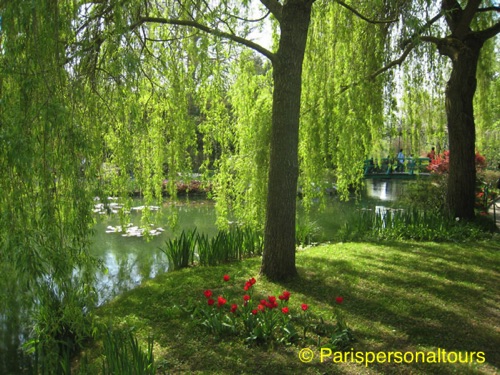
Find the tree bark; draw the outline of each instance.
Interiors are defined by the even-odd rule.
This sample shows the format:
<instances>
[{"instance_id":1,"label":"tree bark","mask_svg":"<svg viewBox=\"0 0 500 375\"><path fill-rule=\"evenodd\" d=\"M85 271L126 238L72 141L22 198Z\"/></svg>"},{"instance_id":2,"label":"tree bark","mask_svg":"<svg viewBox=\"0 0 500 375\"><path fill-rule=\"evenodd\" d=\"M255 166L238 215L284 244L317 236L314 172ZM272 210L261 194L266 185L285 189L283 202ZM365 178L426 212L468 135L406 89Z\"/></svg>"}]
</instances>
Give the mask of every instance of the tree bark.
<instances>
[{"instance_id":1,"label":"tree bark","mask_svg":"<svg viewBox=\"0 0 500 375\"><path fill-rule=\"evenodd\" d=\"M450 154L447 199L447 207L450 214L461 219L470 220L474 218L475 188L476 179L475 158L475 127L473 105L473 98L477 87L476 74L480 51L483 42L472 36L462 41L452 38L447 39L448 43L441 48L441 52L452 59L452 71L446 89L446 112Z\"/></svg>"},{"instance_id":2,"label":"tree bark","mask_svg":"<svg viewBox=\"0 0 500 375\"><path fill-rule=\"evenodd\" d=\"M306 46L307 36L310 20L312 1L296 0L291 0L283 4L280 22L281 32L279 47L273 60L273 73L274 83L270 159L263 259L260 273L272 280L284 280L296 276L295 253L296 248L295 239L297 184L299 171L298 162L298 149L299 127L302 74L302 65Z\"/></svg>"}]
</instances>

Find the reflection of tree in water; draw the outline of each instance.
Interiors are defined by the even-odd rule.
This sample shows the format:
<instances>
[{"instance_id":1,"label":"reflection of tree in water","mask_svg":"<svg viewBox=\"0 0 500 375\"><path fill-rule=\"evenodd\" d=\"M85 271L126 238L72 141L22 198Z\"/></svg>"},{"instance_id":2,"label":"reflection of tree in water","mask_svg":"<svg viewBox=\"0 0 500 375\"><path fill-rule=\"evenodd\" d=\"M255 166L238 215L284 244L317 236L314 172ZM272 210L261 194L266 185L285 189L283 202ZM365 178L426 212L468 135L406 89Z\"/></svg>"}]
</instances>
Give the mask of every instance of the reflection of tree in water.
<instances>
[{"instance_id":1,"label":"reflection of tree in water","mask_svg":"<svg viewBox=\"0 0 500 375\"><path fill-rule=\"evenodd\" d=\"M168 263L166 257L162 252L158 250L148 252L142 251L140 255L133 253L108 252L105 257L104 262L107 272L100 272L97 276L97 288L99 296L99 305L108 300L113 298L118 295L139 285L143 281L155 277L158 273L166 272L168 268Z\"/></svg>"}]
</instances>

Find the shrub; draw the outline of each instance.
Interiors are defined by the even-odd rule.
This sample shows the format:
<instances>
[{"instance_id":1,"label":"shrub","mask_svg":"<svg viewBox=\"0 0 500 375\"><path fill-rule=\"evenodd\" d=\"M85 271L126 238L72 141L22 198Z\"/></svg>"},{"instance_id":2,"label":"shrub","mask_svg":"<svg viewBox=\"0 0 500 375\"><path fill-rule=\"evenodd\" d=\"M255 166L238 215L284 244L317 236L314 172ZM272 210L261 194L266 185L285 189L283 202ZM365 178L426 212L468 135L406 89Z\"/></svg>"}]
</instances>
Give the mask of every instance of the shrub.
<instances>
[{"instance_id":1,"label":"shrub","mask_svg":"<svg viewBox=\"0 0 500 375\"><path fill-rule=\"evenodd\" d=\"M444 151L442 155L437 156L436 158L432 160L427 169L432 172L437 174L441 174L448 173L449 169L449 161L450 151ZM475 153L475 162L477 171L480 171L486 168L486 161L485 157L478 153Z\"/></svg>"},{"instance_id":2,"label":"shrub","mask_svg":"<svg viewBox=\"0 0 500 375\"><path fill-rule=\"evenodd\" d=\"M419 178L412 183L405 186L405 191L399 200L399 203L404 207L410 207L414 209L436 212L440 213L445 212L445 208L447 185L447 176L443 175L433 175L429 177Z\"/></svg>"}]
</instances>

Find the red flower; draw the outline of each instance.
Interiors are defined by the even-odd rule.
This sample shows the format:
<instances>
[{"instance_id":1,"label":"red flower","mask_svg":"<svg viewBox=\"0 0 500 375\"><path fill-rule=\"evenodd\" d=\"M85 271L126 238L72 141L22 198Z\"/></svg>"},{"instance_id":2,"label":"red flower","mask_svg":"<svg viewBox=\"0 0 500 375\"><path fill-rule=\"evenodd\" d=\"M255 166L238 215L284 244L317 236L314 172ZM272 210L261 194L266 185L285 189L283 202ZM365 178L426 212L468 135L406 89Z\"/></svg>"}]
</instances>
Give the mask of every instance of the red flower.
<instances>
[{"instance_id":1,"label":"red flower","mask_svg":"<svg viewBox=\"0 0 500 375\"><path fill-rule=\"evenodd\" d=\"M301 307L303 311L306 311L307 310L309 306L306 304L302 304Z\"/></svg>"},{"instance_id":2,"label":"red flower","mask_svg":"<svg viewBox=\"0 0 500 375\"><path fill-rule=\"evenodd\" d=\"M225 299L221 296L219 296L218 299L218 307L220 307L225 304L226 304L227 300Z\"/></svg>"},{"instance_id":3,"label":"red flower","mask_svg":"<svg viewBox=\"0 0 500 375\"><path fill-rule=\"evenodd\" d=\"M248 291L256 282L255 278L253 278L249 279L249 280L245 282L244 289L246 291Z\"/></svg>"},{"instance_id":4,"label":"red flower","mask_svg":"<svg viewBox=\"0 0 500 375\"><path fill-rule=\"evenodd\" d=\"M290 292L285 290L278 298L281 300L288 301L291 294Z\"/></svg>"},{"instance_id":5,"label":"red flower","mask_svg":"<svg viewBox=\"0 0 500 375\"><path fill-rule=\"evenodd\" d=\"M212 299L210 297L207 301L208 305L211 306L216 302Z\"/></svg>"},{"instance_id":6,"label":"red flower","mask_svg":"<svg viewBox=\"0 0 500 375\"><path fill-rule=\"evenodd\" d=\"M226 274L223 276L224 281L226 282L230 280L230 276Z\"/></svg>"},{"instance_id":7,"label":"red flower","mask_svg":"<svg viewBox=\"0 0 500 375\"><path fill-rule=\"evenodd\" d=\"M284 307L281 309L282 313L287 314L289 313L289 309L288 307Z\"/></svg>"},{"instance_id":8,"label":"red flower","mask_svg":"<svg viewBox=\"0 0 500 375\"><path fill-rule=\"evenodd\" d=\"M265 306L269 308L270 309L279 307L274 296L270 296L268 299L268 301L262 300L261 303L264 302Z\"/></svg>"},{"instance_id":9,"label":"red flower","mask_svg":"<svg viewBox=\"0 0 500 375\"><path fill-rule=\"evenodd\" d=\"M258 312L258 310L256 309L254 309L250 312L254 315L256 315Z\"/></svg>"},{"instance_id":10,"label":"red flower","mask_svg":"<svg viewBox=\"0 0 500 375\"><path fill-rule=\"evenodd\" d=\"M258 310L260 311L264 311L266 306L262 304L259 304L258 306Z\"/></svg>"},{"instance_id":11,"label":"red flower","mask_svg":"<svg viewBox=\"0 0 500 375\"><path fill-rule=\"evenodd\" d=\"M264 299L260 300L260 302L261 305L266 305L267 303L268 302Z\"/></svg>"},{"instance_id":12,"label":"red flower","mask_svg":"<svg viewBox=\"0 0 500 375\"><path fill-rule=\"evenodd\" d=\"M211 290L206 290L205 289L204 294L206 298L210 298L212 295L213 294Z\"/></svg>"},{"instance_id":13,"label":"red flower","mask_svg":"<svg viewBox=\"0 0 500 375\"><path fill-rule=\"evenodd\" d=\"M337 304L341 304L343 301L343 297L339 296L340 297L336 297L336 302Z\"/></svg>"},{"instance_id":14,"label":"red flower","mask_svg":"<svg viewBox=\"0 0 500 375\"><path fill-rule=\"evenodd\" d=\"M238 306L236 305L238 304L232 304L230 310L231 314L232 313L236 312Z\"/></svg>"},{"instance_id":15,"label":"red flower","mask_svg":"<svg viewBox=\"0 0 500 375\"><path fill-rule=\"evenodd\" d=\"M246 303L247 302L252 298L248 295L246 293L243 297L243 299Z\"/></svg>"}]
</instances>

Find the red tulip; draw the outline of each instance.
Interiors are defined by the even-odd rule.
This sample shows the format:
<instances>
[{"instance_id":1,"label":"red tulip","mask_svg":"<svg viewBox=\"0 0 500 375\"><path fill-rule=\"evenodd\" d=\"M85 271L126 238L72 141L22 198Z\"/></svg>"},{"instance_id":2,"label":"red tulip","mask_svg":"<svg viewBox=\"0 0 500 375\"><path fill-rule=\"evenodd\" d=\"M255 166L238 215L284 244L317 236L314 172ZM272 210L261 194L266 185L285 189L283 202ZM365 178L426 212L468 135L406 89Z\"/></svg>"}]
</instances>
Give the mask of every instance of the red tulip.
<instances>
[{"instance_id":1,"label":"red tulip","mask_svg":"<svg viewBox=\"0 0 500 375\"><path fill-rule=\"evenodd\" d=\"M221 296L219 296L218 299L218 306L220 307L226 303L228 301Z\"/></svg>"},{"instance_id":2,"label":"red tulip","mask_svg":"<svg viewBox=\"0 0 500 375\"><path fill-rule=\"evenodd\" d=\"M213 294L211 290L206 290L205 289L204 294L206 298L210 298L212 295Z\"/></svg>"}]
</instances>

